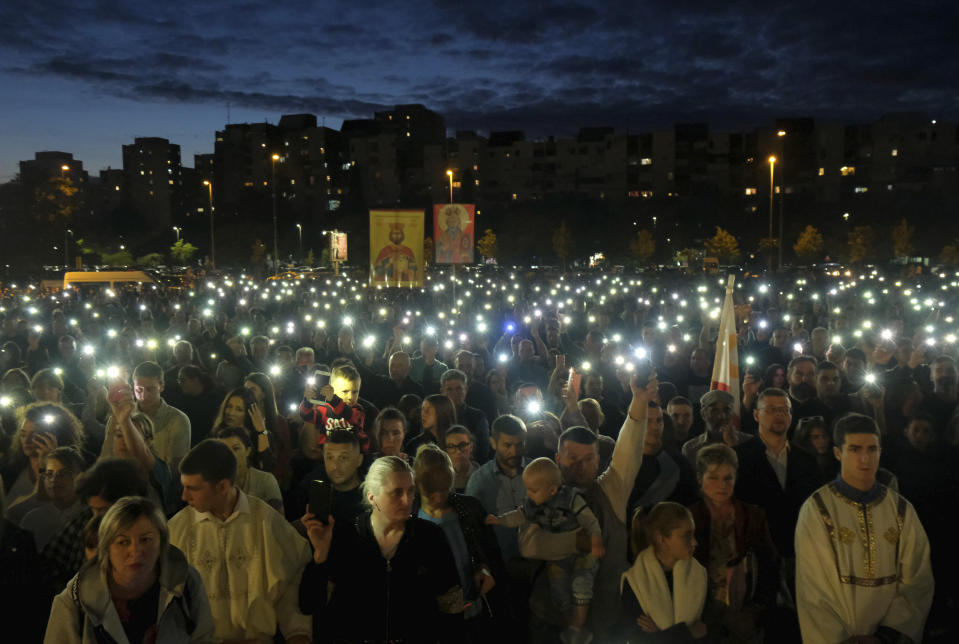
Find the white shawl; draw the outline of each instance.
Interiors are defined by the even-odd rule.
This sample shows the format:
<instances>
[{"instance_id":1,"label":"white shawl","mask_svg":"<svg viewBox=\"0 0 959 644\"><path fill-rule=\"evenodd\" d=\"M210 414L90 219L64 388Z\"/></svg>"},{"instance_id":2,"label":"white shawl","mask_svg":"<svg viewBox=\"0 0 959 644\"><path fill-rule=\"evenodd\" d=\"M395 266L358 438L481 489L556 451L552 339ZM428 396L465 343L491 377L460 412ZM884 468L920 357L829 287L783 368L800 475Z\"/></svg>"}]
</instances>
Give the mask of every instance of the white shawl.
<instances>
[{"instance_id":1,"label":"white shawl","mask_svg":"<svg viewBox=\"0 0 959 644\"><path fill-rule=\"evenodd\" d=\"M671 594L661 565L655 555L652 547L648 547L641 552L632 566L623 576L621 582L621 592L624 583L628 583L643 610L662 631L678 623L693 624L700 619L707 592L707 570L694 559L678 561L673 568L673 590Z\"/></svg>"}]
</instances>

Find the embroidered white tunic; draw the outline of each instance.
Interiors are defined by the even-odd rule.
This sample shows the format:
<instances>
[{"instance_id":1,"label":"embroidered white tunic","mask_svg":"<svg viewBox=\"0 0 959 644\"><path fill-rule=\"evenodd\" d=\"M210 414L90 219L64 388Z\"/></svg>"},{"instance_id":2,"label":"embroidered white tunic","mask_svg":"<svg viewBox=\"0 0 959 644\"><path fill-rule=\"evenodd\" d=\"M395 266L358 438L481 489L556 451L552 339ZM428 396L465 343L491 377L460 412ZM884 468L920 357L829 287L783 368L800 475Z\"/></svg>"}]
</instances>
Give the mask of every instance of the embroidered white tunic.
<instances>
[{"instance_id":1,"label":"embroidered white tunic","mask_svg":"<svg viewBox=\"0 0 959 644\"><path fill-rule=\"evenodd\" d=\"M278 512L262 500L239 491L235 512L223 522L209 513L200 513L191 507L184 508L169 521L170 543L180 549L202 577L216 626L216 639L253 639L272 643L277 624L286 638L296 635L311 635L311 618L298 611L298 588L303 569L311 557L310 545Z\"/></svg>"},{"instance_id":2,"label":"embroidered white tunic","mask_svg":"<svg viewBox=\"0 0 959 644\"><path fill-rule=\"evenodd\" d=\"M924 623L932 602L934 588L928 539L912 505L897 493L882 486L870 501L859 503L840 492L835 481L818 490L802 505L795 535L797 568L796 587L798 613L804 642L841 642L853 636L870 636L883 627L892 629L916 642L921 640Z\"/></svg>"}]
</instances>

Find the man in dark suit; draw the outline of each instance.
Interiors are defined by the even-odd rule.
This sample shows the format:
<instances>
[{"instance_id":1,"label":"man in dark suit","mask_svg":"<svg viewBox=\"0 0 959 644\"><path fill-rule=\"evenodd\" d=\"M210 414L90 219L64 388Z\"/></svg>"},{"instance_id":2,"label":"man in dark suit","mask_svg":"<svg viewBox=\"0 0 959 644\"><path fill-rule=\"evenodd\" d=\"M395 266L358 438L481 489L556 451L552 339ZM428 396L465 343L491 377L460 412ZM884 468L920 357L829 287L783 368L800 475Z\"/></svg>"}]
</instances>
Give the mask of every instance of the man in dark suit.
<instances>
[{"instance_id":1,"label":"man in dark suit","mask_svg":"<svg viewBox=\"0 0 959 644\"><path fill-rule=\"evenodd\" d=\"M783 389L769 388L759 394L756 408L753 413L758 425L758 440L747 441L734 446L739 462L735 493L738 500L760 506L765 510L773 542L786 565L786 571L795 569L790 564L795 556L794 534L800 508L808 496L824 483L814 457L800 449L790 447L786 435L792 419L791 399ZM789 577L791 587L794 579L794 571Z\"/></svg>"}]
</instances>

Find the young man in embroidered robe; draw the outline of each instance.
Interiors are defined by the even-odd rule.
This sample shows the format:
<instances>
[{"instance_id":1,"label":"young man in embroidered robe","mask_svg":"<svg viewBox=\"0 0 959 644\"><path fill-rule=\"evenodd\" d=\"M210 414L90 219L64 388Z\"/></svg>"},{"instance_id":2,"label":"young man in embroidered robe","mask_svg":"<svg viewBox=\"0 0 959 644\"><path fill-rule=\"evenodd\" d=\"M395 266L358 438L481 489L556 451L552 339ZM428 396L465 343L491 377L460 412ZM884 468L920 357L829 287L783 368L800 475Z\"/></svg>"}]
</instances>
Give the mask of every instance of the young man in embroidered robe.
<instances>
[{"instance_id":1,"label":"young man in embroidered robe","mask_svg":"<svg viewBox=\"0 0 959 644\"><path fill-rule=\"evenodd\" d=\"M836 422L834 433L835 454L841 465L840 477L815 492L802 506L796 530L797 604L803 642L856 642L860 643L917 642L922 639L923 627L932 602L934 588L928 539L912 505L897 493L876 482L880 453L880 434L874 420L863 415L849 414Z\"/></svg>"},{"instance_id":2,"label":"young man in embroidered robe","mask_svg":"<svg viewBox=\"0 0 959 644\"><path fill-rule=\"evenodd\" d=\"M304 615L298 610L298 588L305 565L311 558L310 546L283 517L264 501L246 494L235 485L237 464L232 451L217 440L207 439L195 446L180 463L180 475L183 486L182 498L189 505L169 520L170 542L182 551L203 578L216 626L215 637L218 642L272 643L278 627L288 644L310 644L312 625L310 616Z\"/></svg>"}]
</instances>

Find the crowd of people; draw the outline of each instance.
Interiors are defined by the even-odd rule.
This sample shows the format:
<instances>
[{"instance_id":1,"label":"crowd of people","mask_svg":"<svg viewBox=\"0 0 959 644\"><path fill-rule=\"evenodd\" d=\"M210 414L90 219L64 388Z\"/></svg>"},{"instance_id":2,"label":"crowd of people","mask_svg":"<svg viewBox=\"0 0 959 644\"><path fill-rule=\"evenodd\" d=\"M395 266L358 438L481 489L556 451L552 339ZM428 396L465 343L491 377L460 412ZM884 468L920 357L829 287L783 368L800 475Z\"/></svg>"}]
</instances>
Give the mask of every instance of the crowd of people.
<instances>
[{"instance_id":1,"label":"crowd of people","mask_svg":"<svg viewBox=\"0 0 959 644\"><path fill-rule=\"evenodd\" d=\"M948 509L959 500L959 438L955 274L897 278L873 270L741 278L734 288L739 387L715 387L713 373L724 281L715 276L525 273L436 270L422 289L379 289L347 277L256 281L245 275L207 275L189 287L69 290L41 294L35 286L5 284L0 302L0 581L9 591L0 611L24 641L73 642L692 642L954 642L957 590L947 581L959 562L948 544Z\"/></svg>"}]
</instances>

